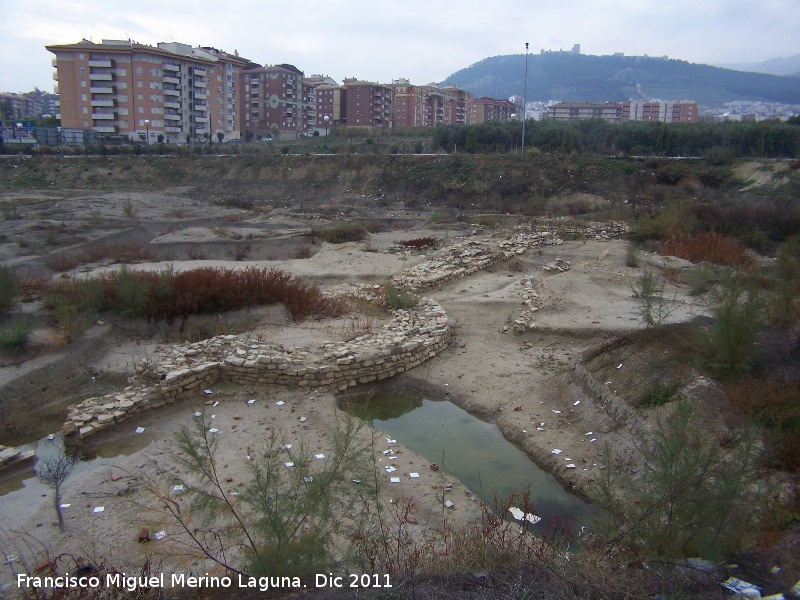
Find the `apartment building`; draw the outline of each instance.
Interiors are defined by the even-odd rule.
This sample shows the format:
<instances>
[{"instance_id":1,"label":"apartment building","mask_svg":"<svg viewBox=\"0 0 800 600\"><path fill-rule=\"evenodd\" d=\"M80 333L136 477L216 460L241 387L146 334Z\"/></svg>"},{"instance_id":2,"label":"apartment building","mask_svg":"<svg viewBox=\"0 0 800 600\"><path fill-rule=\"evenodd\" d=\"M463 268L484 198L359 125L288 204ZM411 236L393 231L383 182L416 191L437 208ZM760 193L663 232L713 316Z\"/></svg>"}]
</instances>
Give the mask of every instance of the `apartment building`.
<instances>
[{"instance_id":1,"label":"apartment building","mask_svg":"<svg viewBox=\"0 0 800 600\"><path fill-rule=\"evenodd\" d=\"M542 115L542 120L565 121L598 118L614 123L630 121L678 122L687 123L698 122L698 109L695 102L629 102L619 103L561 102L550 106Z\"/></svg>"},{"instance_id":2,"label":"apartment building","mask_svg":"<svg viewBox=\"0 0 800 600\"><path fill-rule=\"evenodd\" d=\"M409 127L433 127L443 124L467 124L471 122L471 108L474 95L454 85L440 86L434 83L422 86L413 85L406 79L393 80L391 86L394 93L394 127L400 128Z\"/></svg>"},{"instance_id":3,"label":"apartment building","mask_svg":"<svg viewBox=\"0 0 800 600\"><path fill-rule=\"evenodd\" d=\"M301 135L316 125L313 87L305 85L302 71L289 64L252 68L242 71L240 75L243 92L240 103L244 130L259 135Z\"/></svg>"},{"instance_id":4,"label":"apartment building","mask_svg":"<svg viewBox=\"0 0 800 600\"><path fill-rule=\"evenodd\" d=\"M371 82L367 82L354 79L345 79L342 86L345 98L342 103L344 110L344 124L350 127L372 127L389 129L393 127L393 93L391 87Z\"/></svg>"},{"instance_id":5,"label":"apartment building","mask_svg":"<svg viewBox=\"0 0 800 600\"><path fill-rule=\"evenodd\" d=\"M674 122L697 122L698 118L698 109L696 103L692 102L629 102L622 105L622 120L641 121L654 121L671 123Z\"/></svg>"},{"instance_id":6,"label":"apartment building","mask_svg":"<svg viewBox=\"0 0 800 600\"><path fill-rule=\"evenodd\" d=\"M516 114L517 107L513 102L506 100L483 97L472 102L472 124L478 124L491 121L511 121L511 114Z\"/></svg>"},{"instance_id":7,"label":"apartment building","mask_svg":"<svg viewBox=\"0 0 800 600\"><path fill-rule=\"evenodd\" d=\"M136 140L152 143L162 139L167 143L201 142L215 138L221 133L226 140L239 138L240 128L237 107L238 73L249 64L249 60L209 47L194 47L176 42L160 43L156 46L145 45L126 40L103 40L99 44L84 40L75 44L45 46L53 54L61 123L63 128L89 130L101 134L101 139Z\"/></svg>"}]
</instances>

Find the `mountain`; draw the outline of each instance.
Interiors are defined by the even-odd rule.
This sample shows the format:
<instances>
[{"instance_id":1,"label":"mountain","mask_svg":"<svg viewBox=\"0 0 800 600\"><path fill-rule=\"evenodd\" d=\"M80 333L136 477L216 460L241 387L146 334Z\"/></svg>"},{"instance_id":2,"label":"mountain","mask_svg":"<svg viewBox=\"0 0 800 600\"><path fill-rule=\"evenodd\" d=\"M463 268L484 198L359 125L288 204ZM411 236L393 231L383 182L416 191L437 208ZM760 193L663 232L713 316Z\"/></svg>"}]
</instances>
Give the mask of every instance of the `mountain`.
<instances>
[{"instance_id":1,"label":"mountain","mask_svg":"<svg viewBox=\"0 0 800 600\"><path fill-rule=\"evenodd\" d=\"M667 58L578 55L567 52L548 52L528 56L527 101L563 100L596 102L658 99L695 101L702 105L714 105L733 100L747 100L794 104L800 103L800 78L743 72ZM513 95L524 95L525 55L505 55L487 58L447 77L441 84L455 84L480 96L507 98Z\"/></svg>"},{"instance_id":2,"label":"mountain","mask_svg":"<svg viewBox=\"0 0 800 600\"><path fill-rule=\"evenodd\" d=\"M756 63L738 63L720 64L719 67L735 70L795 77L800 76L800 54L792 56L768 59L768 60Z\"/></svg>"}]
</instances>

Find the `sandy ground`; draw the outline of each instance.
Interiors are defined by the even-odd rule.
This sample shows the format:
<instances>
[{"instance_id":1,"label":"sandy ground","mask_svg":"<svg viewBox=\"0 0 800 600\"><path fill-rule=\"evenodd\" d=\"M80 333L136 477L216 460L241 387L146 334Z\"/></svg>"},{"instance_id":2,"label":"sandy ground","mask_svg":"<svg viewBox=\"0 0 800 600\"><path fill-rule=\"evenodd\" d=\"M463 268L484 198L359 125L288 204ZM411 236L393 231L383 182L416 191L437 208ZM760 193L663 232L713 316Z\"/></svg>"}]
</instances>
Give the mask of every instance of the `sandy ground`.
<instances>
[{"instance_id":1,"label":"sandy ground","mask_svg":"<svg viewBox=\"0 0 800 600\"><path fill-rule=\"evenodd\" d=\"M576 492L588 494L600 468L598 460L605 442L623 446L630 441L610 427L606 416L585 403L577 405L565 378L580 352L618 333L641 328L631 287L642 270L625 266L626 241L574 241L523 256L513 270L506 262L427 294L438 300L457 324L453 347L403 377L418 379L476 415L496 422L508 438L522 446L530 456ZM188 567L203 571L203 564L191 551L180 557L185 541L175 524L153 509L153 499L134 476L157 476L167 486L174 448L171 433L191 423L194 410L210 410L222 441L220 459L234 492L246 478L248 449L259 445L271 429L279 432L290 445L303 441L311 450L331 454L331 425L339 413L332 393L322 390L253 389L227 383L162 411L151 411L92 442L100 455L128 454L89 465L66 481L61 501L68 504L66 534L53 525L52 492L34 483L0 500L0 526L6 532L22 532L31 541L18 548L6 541L6 553L27 554L31 564L61 551L133 570L148 557L170 569ZM222 263L226 266L274 266L329 286L345 282L380 282L424 257L367 252L363 243L334 246L324 245L311 259ZM381 467L381 502L412 497L415 504L413 533L418 539L434 536L441 517L442 482L452 480L445 474L431 472L427 462L397 441L399 484L391 484ZM346 337L357 328L381 325L356 316L349 321L288 324L274 312L259 324L259 330L273 342L301 346L323 338ZM522 311L520 279L531 274L541 301L534 329L517 336L508 328ZM102 371L125 371L133 357L148 354L153 344L139 342L135 345L117 344L89 367ZM456 527L479 517L473 494L456 481L446 496L456 504L447 516ZM703 312L703 306L686 295L685 289L668 288L667 295L674 298L673 320L685 320ZM432 234L442 237L441 230L377 234L368 242L371 249L388 247L394 239ZM168 533L163 540L140 545L136 540L140 527ZM559 257L572 264L570 271L551 275L541 268ZM566 471L563 458L551 453L557 447L579 467ZM385 443L380 435L375 460L383 462ZM194 267L193 262L175 262L175 269ZM142 435L132 432L138 426L146 428ZM419 472L419 479L408 478L409 472ZM217 266L215 261L203 261L203 266ZM161 263L136 268L162 268Z\"/></svg>"}]
</instances>

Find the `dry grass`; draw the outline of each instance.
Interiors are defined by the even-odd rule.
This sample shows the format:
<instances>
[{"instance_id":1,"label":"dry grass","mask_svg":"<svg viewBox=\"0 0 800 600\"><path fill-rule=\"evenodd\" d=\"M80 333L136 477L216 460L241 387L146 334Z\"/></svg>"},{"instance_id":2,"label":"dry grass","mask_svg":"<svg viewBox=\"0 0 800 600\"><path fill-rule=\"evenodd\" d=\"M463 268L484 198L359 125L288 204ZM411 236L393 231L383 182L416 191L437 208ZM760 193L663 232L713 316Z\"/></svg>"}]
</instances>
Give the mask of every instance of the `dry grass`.
<instances>
[{"instance_id":1,"label":"dry grass","mask_svg":"<svg viewBox=\"0 0 800 600\"><path fill-rule=\"evenodd\" d=\"M73 269L80 265L110 260L114 263L127 264L152 260L152 253L148 247L132 243L107 243L95 244L79 250L49 254L43 259L46 266L56 271L61 272Z\"/></svg>"},{"instance_id":2,"label":"dry grass","mask_svg":"<svg viewBox=\"0 0 800 600\"><path fill-rule=\"evenodd\" d=\"M661 244L661 254L675 256L696 263L704 261L727 266L750 266L753 262L752 257L748 254L745 246L736 240L714 232L700 232L691 234L685 234L670 237Z\"/></svg>"}]
</instances>

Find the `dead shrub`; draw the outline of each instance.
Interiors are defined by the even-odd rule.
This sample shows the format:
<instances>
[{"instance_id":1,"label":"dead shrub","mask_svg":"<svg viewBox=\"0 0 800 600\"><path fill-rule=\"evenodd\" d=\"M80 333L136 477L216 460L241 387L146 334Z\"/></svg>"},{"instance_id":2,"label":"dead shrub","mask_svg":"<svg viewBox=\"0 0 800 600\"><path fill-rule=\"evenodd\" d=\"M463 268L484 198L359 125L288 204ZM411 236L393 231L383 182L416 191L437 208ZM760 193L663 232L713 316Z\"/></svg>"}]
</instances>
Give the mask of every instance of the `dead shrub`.
<instances>
[{"instance_id":1,"label":"dead shrub","mask_svg":"<svg viewBox=\"0 0 800 600\"><path fill-rule=\"evenodd\" d=\"M301 246L296 248L294 254L294 259L307 259L312 257L312 249L308 246Z\"/></svg>"},{"instance_id":2,"label":"dead shrub","mask_svg":"<svg viewBox=\"0 0 800 600\"><path fill-rule=\"evenodd\" d=\"M231 257L236 261L241 261L246 260L249 256L252 249L252 245L245 243L243 244L236 244L230 253Z\"/></svg>"},{"instance_id":3,"label":"dead shrub","mask_svg":"<svg viewBox=\"0 0 800 600\"><path fill-rule=\"evenodd\" d=\"M661 254L675 256L695 263L704 261L727 266L750 266L753 262L752 257L748 254L745 246L736 240L714 232L705 231L692 234L685 234L672 237L661 243Z\"/></svg>"},{"instance_id":4,"label":"dead shrub","mask_svg":"<svg viewBox=\"0 0 800 600\"><path fill-rule=\"evenodd\" d=\"M397 245L405 248L416 249L435 247L438 241L435 237L421 237L412 239L398 241Z\"/></svg>"},{"instance_id":5,"label":"dead shrub","mask_svg":"<svg viewBox=\"0 0 800 600\"><path fill-rule=\"evenodd\" d=\"M208 257L205 251L198 243L186 249L187 257L191 260L204 260Z\"/></svg>"}]
</instances>

